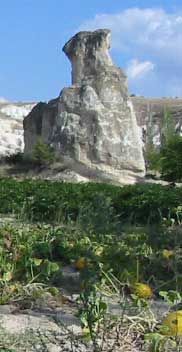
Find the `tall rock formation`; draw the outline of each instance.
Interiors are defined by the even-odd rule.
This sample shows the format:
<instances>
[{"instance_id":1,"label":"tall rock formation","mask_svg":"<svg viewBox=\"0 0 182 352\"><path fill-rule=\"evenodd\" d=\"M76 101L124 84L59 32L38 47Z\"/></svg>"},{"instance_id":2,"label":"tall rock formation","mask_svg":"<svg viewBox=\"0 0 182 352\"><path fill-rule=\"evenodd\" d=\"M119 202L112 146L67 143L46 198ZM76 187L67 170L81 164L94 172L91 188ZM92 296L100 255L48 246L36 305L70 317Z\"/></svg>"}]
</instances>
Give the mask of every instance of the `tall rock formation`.
<instances>
[{"instance_id":1,"label":"tall rock formation","mask_svg":"<svg viewBox=\"0 0 182 352\"><path fill-rule=\"evenodd\" d=\"M131 99L133 104L138 124L143 141L144 148L146 148L149 140L151 144L151 138L152 136L154 147L159 148L161 143L162 127L162 123L164 111L170 112L174 119L175 128L176 132L182 135L182 98L155 98L133 97ZM35 111L44 111L44 107L48 112L46 103L41 103L37 105L37 103L32 103L18 102L20 103L2 102L0 101L0 124L1 128L0 133L0 158L5 155L13 154L24 149L23 126L23 119L32 109L36 104L38 108ZM49 112L47 116L51 119L46 119L47 123L44 127L45 138L47 134L47 124L51 123L53 123L55 114L57 110L57 104L56 100L49 103ZM41 119L38 127L38 131L42 129ZM36 136L36 131L33 131L34 135ZM39 109L41 105L43 109ZM36 127L34 125L29 127ZM32 131L30 130L30 136Z\"/></svg>"},{"instance_id":2,"label":"tall rock formation","mask_svg":"<svg viewBox=\"0 0 182 352\"><path fill-rule=\"evenodd\" d=\"M128 94L127 79L122 70L114 65L108 51L110 47L110 31L105 29L92 32L81 32L77 34L65 44L63 50L71 62L72 68L72 86L68 88L64 88L58 98L46 104L42 103L38 104L24 120L25 152L26 154L30 153L38 138L40 137L47 143L53 145L56 151L71 167L79 172L92 178L102 178L120 182L124 180L133 181L138 177L143 177L145 173L144 160L142 150L142 143L140 131L138 127L132 103Z\"/></svg>"}]
</instances>

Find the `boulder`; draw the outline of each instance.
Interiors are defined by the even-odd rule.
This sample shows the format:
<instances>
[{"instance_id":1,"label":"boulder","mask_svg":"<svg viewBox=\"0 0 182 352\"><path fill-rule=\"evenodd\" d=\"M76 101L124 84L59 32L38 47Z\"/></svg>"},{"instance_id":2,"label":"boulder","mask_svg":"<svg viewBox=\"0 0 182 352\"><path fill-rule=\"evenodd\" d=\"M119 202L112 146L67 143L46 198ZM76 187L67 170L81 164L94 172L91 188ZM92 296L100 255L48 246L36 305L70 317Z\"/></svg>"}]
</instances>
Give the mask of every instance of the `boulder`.
<instances>
[{"instance_id":1,"label":"boulder","mask_svg":"<svg viewBox=\"0 0 182 352\"><path fill-rule=\"evenodd\" d=\"M58 98L46 104L38 104L24 120L24 131L25 153L30 154L37 140L41 137L43 141L54 146L56 152L73 170L89 178L97 178L116 181L120 183L125 182L135 182L138 178L145 176L145 166L142 148L143 148L140 129L138 128L136 117L131 100L128 93L127 82L127 78L123 71L114 65L109 54L110 42L110 38L111 34L109 30L104 29L91 32L81 32L77 34L66 43L63 50L71 62L72 68L72 86L68 88L64 88Z\"/></svg>"}]
</instances>

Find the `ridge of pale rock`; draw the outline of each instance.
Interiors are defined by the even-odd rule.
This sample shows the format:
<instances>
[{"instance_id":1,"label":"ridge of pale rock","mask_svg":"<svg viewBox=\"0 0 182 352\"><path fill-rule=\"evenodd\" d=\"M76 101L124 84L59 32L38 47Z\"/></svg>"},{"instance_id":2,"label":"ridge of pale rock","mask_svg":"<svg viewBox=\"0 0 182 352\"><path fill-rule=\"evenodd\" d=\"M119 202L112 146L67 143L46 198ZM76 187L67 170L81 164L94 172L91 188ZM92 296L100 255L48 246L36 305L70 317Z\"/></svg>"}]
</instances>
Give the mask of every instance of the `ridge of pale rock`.
<instances>
[{"instance_id":1,"label":"ridge of pale rock","mask_svg":"<svg viewBox=\"0 0 182 352\"><path fill-rule=\"evenodd\" d=\"M13 154L17 152L23 152L24 147L23 126L23 119L32 109L35 103L16 103L6 102L1 101L0 104L0 156L3 156Z\"/></svg>"},{"instance_id":2,"label":"ridge of pale rock","mask_svg":"<svg viewBox=\"0 0 182 352\"><path fill-rule=\"evenodd\" d=\"M164 112L170 113L170 114L174 120L174 124L176 133L182 135L182 98L149 98L139 97L135 96L137 97L132 97L132 100L137 119L138 125L140 126L141 132L143 138L144 148L146 148L149 142L151 144L151 138L155 147L159 148L161 144Z\"/></svg>"},{"instance_id":3,"label":"ridge of pale rock","mask_svg":"<svg viewBox=\"0 0 182 352\"><path fill-rule=\"evenodd\" d=\"M108 51L110 47L110 40L111 34L109 30L103 29L92 32L79 32L65 44L63 50L71 62L72 68L72 86L68 88L64 88L58 98L51 101L47 104L41 103L35 106L28 116L24 120L24 126L25 154L31 154L33 148L37 140L41 137L43 141L54 146L56 152L64 161L69 162L70 167L85 176L98 177L123 183L123 179L129 179L135 182L137 178L145 176L145 167L143 153L142 149L143 147L140 130L137 124L136 117L131 100L128 93L127 82L126 76L122 70L114 65Z\"/></svg>"}]
</instances>

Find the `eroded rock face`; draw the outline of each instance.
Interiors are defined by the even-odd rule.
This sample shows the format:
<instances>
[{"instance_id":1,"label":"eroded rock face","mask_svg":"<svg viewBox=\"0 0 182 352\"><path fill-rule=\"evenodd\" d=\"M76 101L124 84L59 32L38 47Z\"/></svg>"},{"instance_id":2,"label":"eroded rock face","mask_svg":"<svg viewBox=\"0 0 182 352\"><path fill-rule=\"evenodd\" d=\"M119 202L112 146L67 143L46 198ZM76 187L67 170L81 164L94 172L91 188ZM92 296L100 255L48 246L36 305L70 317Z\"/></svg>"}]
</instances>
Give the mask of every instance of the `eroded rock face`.
<instances>
[{"instance_id":1,"label":"eroded rock face","mask_svg":"<svg viewBox=\"0 0 182 352\"><path fill-rule=\"evenodd\" d=\"M174 125L176 133L182 135L182 98L155 98L149 99L151 98L137 97L132 97L132 100L137 119L138 124L141 129L141 133L143 137L144 148L146 148L149 142L151 144L151 138L156 149L160 148L161 144L164 115L164 113L169 113L174 120Z\"/></svg>"},{"instance_id":2,"label":"eroded rock face","mask_svg":"<svg viewBox=\"0 0 182 352\"><path fill-rule=\"evenodd\" d=\"M32 109L35 104L33 103L21 103L1 102L0 100L0 158L3 156L13 154L17 152L23 152L24 147L23 126L23 119Z\"/></svg>"},{"instance_id":3,"label":"eroded rock face","mask_svg":"<svg viewBox=\"0 0 182 352\"><path fill-rule=\"evenodd\" d=\"M76 84L81 85L91 79L95 81L95 76L101 68L103 69L107 66L113 66L112 61L108 53L108 49L110 48L110 31L106 29L104 30L98 30L94 32L81 32L76 35L67 42L63 48L64 53L65 53L71 62L72 68L72 84Z\"/></svg>"},{"instance_id":4,"label":"eroded rock face","mask_svg":"<svg viewBox=\"0 0 182 352\"><path fill-rule=\"evenodd\" d=\"M49 102L50 103L41 102L34 106L28 116L24 118L23 124L25 136L24 135L25 144L25 148L24 150L26 154L30 154L31 153L34 146L39 138L46 142L49 142L50 132L51 134L54 127L55 121L57 115L58 103L58 99L54 99Z\"/></svg>"},{"instance_id":5,"label":"eroded rock face","mask_svg":"<svg viewBox=\"0 0 182 352\"><path fill-rule=\"evenodd\" d=\"M152 99L141 97L131 97L137 119L137 122L143 136L144 149L147 144L149 136L151 137L151 131L153 138L153 142L156 148L160 147L161 141L161 129L163 114L165 110L170 112L174 118L176 131L182 135L182 99L178 98L174 99L170 98L152 98ZM18 151L23 151L24 146L23 131L23 119L32 109L36 104L36 111L41 113L42 109L41 106L44 106L46 111L47 104L45 103L38 104L34 103L17 103L1 102L0 100L0 125L1 129L0 138L0 157L4 155L16 153ZM56 111L57 105L56 100L49 103L52 112L49 118L56 117ZM34 125L30 124L28 128L30 136L30 142L33 134L36 137L35 129L32 135L32 129L38 128L35 118ZM44 130L49 136L50 129L44 125ZM42 130L41 123L42 118L40 113L40 131ZM54 119L50 120L53 124ZM49 122L49 120L44 122Z\"/></svg>"},{"instance_id":6,"label":"eroded rock face","mask_svg":"<svg viewBox=\"0 0 182 352\"><path fill-rule=\"evenodd\" d=\"M48 104L43 106L39 104L33 110L24 121L25 143L25 153L31 153L33 145L34 145L38 136L42 137L44 141L53 145L58 155L78 166L83 170L99 172L111 179L122 181L123 177L136 177L144 176L145 172L144 160L142 150L142 143L140 131L137 124L136 118L131 101L128 94L127 79L122 70L114 65L109 54L108 50L110 46L110 30L98 30L94 32L81 32L77 34L65 44L63 50L70 60L72 67L72 86L69 88L64 88L61 93L59 98Z\"/></svg>"}]
</instances>

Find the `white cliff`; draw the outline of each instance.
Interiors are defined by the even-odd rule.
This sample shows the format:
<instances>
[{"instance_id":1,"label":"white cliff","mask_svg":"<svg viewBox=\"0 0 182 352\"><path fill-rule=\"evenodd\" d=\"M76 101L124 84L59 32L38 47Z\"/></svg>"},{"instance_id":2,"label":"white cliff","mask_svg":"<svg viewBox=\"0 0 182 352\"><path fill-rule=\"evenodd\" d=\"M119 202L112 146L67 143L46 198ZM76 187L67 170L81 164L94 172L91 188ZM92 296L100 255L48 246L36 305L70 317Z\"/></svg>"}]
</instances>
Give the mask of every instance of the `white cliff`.
<instances>
[{"instance_id":1,"label":"white cliff","mask_svg":"<svg viewBox=\"0 0 182 352\"><path fill-rule=\"evenodd\" d=\"M23 152L24 146L23 119L32 109L35 103L14 103L8 102L1 98L0 103L0 157L3 156L13 154L19 151Z\"/></svg>"}]
</instances>

